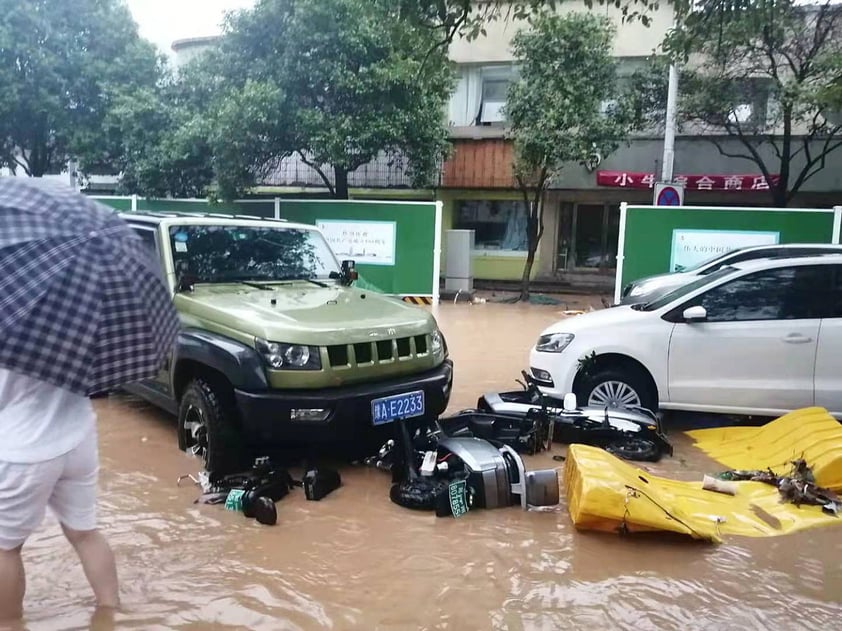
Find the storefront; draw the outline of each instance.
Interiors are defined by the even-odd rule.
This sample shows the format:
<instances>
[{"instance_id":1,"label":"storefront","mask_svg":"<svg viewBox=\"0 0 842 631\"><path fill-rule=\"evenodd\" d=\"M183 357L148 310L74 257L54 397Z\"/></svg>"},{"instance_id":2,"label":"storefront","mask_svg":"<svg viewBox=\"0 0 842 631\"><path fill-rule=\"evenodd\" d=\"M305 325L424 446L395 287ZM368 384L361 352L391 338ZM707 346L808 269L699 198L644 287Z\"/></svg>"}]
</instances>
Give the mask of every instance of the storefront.
<instances>
[{"instance_id":1,"label":"storefront","mask_svg":"<svg viewBox=\"0 0 842 631\"><path fill-rule=\"evenodd\" d=\"M544 233L536 255L532 277L546 280L559 279L570 273L600 273L610 276L616 265L620 202L576 201L564 200L565 194L558 192L549 192L545 198L544 219ZM475 245L473 257L475 279L518 281L522 275L528 251L527 234L527 208L520 192L494 190L480 191L463 190L459 191L440 191L440 198L444 202L443 229L466 229L475 231Z\"/></svg>"},{"instance_id":2,"label":"storefront","mask_svg":"<svg viewBox=\"0 0 842 631\"><path fill-rule=\"evenodd\" d=\"M443 229L466 229L475 231L475 246L473 254L474 278L488 280L516 280L521 279L528 252L527 231L527 210L521 194L515 191L487 190L483 191L469 190L440 190L440 199L444 202ZM541 261L536 260L533 277L537 276Z\"/></svg>"}]
</instances>

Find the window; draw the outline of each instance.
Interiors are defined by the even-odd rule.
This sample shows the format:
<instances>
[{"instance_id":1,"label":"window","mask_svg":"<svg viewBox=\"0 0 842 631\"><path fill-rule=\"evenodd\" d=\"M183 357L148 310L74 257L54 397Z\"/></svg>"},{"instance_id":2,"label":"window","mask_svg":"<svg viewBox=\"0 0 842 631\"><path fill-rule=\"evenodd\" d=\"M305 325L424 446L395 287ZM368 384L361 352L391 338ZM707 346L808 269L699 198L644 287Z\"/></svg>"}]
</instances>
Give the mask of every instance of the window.
<instances>
[{"instance_id":1,"label":"window","mask_svg":"<svg viewBox=\"0 0 842 631\"><path fill-rule=\"evenodd\" d=\"M724 262L713 266L701 273L708 274L718 269L725 264L729 265L755 259L766 258L771 258L782 255L780 248L768 248L770 249L756 250L752 249L744 252L735 253L732 251L720 257ZM709 264L709 260L696 267Z\"/></svg>"},{"instance_id":2,"label":"window","mask_svg":"<svg viewBox=\"0 0 842 631\"><path fill-rule=\"evenodd\" d=\"M697 305L705 307L708 322L730 322L818 318L827 307L825 300L829 289L830 266L799 266L759 271L721 285L695 298L681 308Z\"/></svg>"},{"instance_id":3,"label":"window","mask_svg":"<svg viewBox=\"0 0 842 631\"><path fill-rule=\"evenodd\" d=\"M823 317L836 318L842 318L842 265L828 266L831 268L830 277L831 286L826 298L826 310Z\"/></svg>"},{"instance_id":4,"label":"window","mask_svg":"<svg viewBox=\"0 0 842 631\"><path fill-rule=\"evenodd\" d=\"M157 242L156 231L152 228L145 228L136 226L132 226L132 228L136 234L140 237L152 261L156 264L156 268L161 276L163 277L163 272L160 265L160 255Z\"/></svg>"},{"instance_id":5,"label":"window","mask_svg":"<svg viewBox=\"0 0 842 631\"><path fill-rule=\"evenodd\" d=\"M507 101L509 87L512 81L517 80L518 70L515 66L509 65L504 66L490 66L482 68L480 72L480 88L479 92L480 104L477 122L481 125L499 124L504 123L506 118L503 110Z\"/></svg>"},{"instance_id":6,"label":"window","mask_svg":"<svg viewBox=\"0 0 842 631\"><path fill-rule=\"evenodd\" d=\"M475 249L508 252L527 252L527 214L524 202L504 200L463 200L456 203L454 222L454 229L466 229L475 231Z\"/></svg>"},{"instance_id":7,"label":"window","mask_svg":"<svg viewBox=\"0 0 842 631\"><path fill-rule=\"evenodd\" d=\"M771 81L763 78L754 78L734 83L729 89L730 106L727 118L729 123L754 128L763 128L776 125L777 113L769 105L771 99L772 85Z\"/></svg>"},{"instance_id":8,"label":"window","mask_svg":"<svg viewBox=\"0 0 842 631\"><path fill-rule=\"evenodd\" d=\"M479 117L480 124L500 123L505 121L505 116L503 110L507 100L507 94L510 81L502 78L484 79L482 83L482 100Z\"/></svg>"},{"instance_id":9,"label":"window","mask_svg":"<svg viewBox=\"0 0 842 631\"><path fill-rule=\"evenodd\" d=\"M200 282L273 281L316 279L329 279L331 272L338 272L337 262L325 239L316 230L267 227L219 225L177 225L170 228L170 239L176 273L185 272L196 276Z\"/></svg>"},{"instance_id":10,"label":"window","mask_svg":"<svg viewBox=\"0 0 842 631\"><path fill-rule=\"evenodd\" d=\"M158 258L158 249L155 231L152 229L147 228L133 227L134 232L140 237L146 247L148 248L150 256Z\"/></svg>"}]
</instances>

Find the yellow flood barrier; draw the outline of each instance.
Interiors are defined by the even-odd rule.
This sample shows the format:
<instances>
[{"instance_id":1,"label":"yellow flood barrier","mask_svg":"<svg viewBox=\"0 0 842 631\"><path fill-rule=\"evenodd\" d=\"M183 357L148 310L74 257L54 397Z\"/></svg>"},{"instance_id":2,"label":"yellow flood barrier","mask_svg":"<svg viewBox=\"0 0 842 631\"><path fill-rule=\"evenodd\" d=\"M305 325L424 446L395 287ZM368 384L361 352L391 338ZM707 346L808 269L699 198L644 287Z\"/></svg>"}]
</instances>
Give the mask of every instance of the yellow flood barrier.
<instances>
[{"instance_id":1,"label":"yellow flood barrier","mask_svg":"<svg viewBox=\"0 0 842 631\"><path fill-rule=\"evenodd\" d=\"M842 425L823 408L810 407L793 411L763 426L757 427L732 427L705 429L686 432L695 442L695 446L728 469L764 470L770 467L778 476L790 472L792 459L803 458L812 470L818 485L842 493Z\"/></svg>"},{"instance_id":2,"label":"yellow flood barrier","mask_svg":"<svg viewBox=\"0 0 842 631\"><path fill-rule=\"evenodd\" d=\"M783 503L776 487L760 482L738 482L736 495L732 496L702 489L702 481L677 481L652 475L596 447L576 444L569 447L563 477L569 512L576 528L616 532L638 532L669 531L712 542L720 542L723 535L738 535L754 537L775 536L824 525L842 523L842 518L823 513L821 507Z\"/></svg>"}]
</instances>

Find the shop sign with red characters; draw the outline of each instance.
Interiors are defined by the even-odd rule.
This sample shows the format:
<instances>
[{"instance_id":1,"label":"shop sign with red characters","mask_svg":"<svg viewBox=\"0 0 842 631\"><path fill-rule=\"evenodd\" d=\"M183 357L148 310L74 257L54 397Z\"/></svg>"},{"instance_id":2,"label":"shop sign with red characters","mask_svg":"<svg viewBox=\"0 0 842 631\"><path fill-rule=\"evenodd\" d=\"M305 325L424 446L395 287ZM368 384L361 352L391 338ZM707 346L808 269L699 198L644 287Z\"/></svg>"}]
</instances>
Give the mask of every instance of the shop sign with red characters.
<instances>
[{"instance_id":1,"label":"shop sign with red characters","mask_svg":"<svg viewBox=\"0 0 842 631\"><path fill-rule=\"evenodd\" d=\"M779 175L771 175L768 180L762 175L675 175L672 182L683 186L685 190L714 191L756 191L769 190L770 186L775 186L779 180ZM654 173L618 171L597 171L597 185L601 186L637 189L652 189L656 181Z\"/></svg>"}]
</instances>

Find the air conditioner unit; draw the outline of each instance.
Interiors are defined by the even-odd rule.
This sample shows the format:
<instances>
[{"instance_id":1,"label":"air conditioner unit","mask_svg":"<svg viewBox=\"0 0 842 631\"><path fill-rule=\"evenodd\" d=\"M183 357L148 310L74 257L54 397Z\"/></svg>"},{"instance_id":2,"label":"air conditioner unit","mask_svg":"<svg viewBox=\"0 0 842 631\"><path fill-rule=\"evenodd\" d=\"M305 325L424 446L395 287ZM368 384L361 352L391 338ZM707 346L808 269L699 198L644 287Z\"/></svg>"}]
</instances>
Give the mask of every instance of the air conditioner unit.
<instances>
[{"instance_id":1,"label":"air conditioner unit","mask_svg":"<svg viewBox=\"0 0 842 631\"><path fill-rule=\"evenodd\" d=\"M487 101L482 104L480 115L480 123L488 123L503 122L507 119L502 111L506 103L505 101Z\"/></svg>"}]
</instances>

